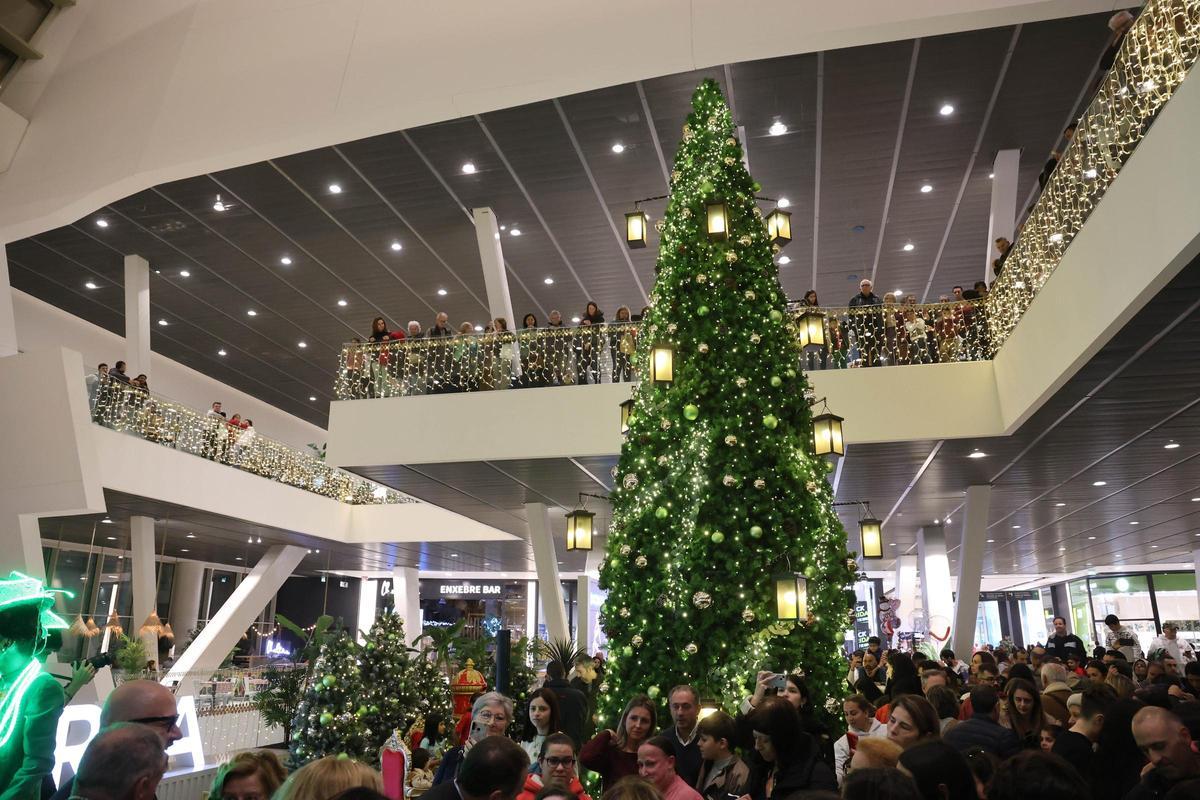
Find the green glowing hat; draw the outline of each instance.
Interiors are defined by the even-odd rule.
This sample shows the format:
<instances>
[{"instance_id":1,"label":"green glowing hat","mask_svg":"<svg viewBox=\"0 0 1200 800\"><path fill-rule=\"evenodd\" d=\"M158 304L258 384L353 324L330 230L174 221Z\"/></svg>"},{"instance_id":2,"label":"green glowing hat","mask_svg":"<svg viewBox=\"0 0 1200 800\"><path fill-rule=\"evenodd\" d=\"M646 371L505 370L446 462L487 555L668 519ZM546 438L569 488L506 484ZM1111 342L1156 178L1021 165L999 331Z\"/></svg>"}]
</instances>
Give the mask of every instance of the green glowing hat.
<instances>
[{"instance_id":1,"label":"green glowing hat","mask_svg":"<svg viewBox=\"0 0 1200 800\"><path fill-rule=\"evenodd\" d=\"M45 630L69 628L69 624L52 610L57 592L64 594L69 598L75 596L71 592L64 590L56 590L45 587L41 581L13 570L7 579L0 579L0 611L19 605L30 604L38 605L40 612L40 623Z\"/></svg>"}]
</instances>

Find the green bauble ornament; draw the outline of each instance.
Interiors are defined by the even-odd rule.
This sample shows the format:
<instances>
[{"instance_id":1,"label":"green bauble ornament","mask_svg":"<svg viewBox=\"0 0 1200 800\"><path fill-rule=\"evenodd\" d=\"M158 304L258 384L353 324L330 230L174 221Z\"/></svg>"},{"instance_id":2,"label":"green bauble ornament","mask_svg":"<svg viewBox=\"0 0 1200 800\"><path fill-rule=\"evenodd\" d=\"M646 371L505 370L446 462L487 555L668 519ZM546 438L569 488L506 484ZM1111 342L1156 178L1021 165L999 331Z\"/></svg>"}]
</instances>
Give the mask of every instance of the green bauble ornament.
<instances>
[{"instance_id":1,"label":"green bauble ornament","mask_svg":"<svg viewBox=\"0 0 1200 800\"><path fill-rule=\"evenodd\" d=\"M337 756L337 760L350 760L350 755L344 752L340 752Z\"/></svg>"},{"instance_id":2,"label":"green bauble ornament","mask_svg":"<svg viewBox=\"0 0 1200 800\"><path fill-rule=\"evenodd\" d=\"M365 716L368 712L367 706L360 706L356 711L356 716L361 717Z\"/></svg>"},{"instance_id":3,"label":"green bauble ornament","mask_svg":"<svg viewBox=\"0 0 1200 800\"><path fill-rule=\"evenodd\" d=\"M701 317L705 317L708 315L710 308L706 305L700 305L696 310L697 315Z\"/></svg>"},{"instance_id":4,"label":"green bauble ornament","mask_svg":"<svg viewBox=\"0 0 1200 800\"><path fill-rule=\"evenodd\" d=\"M769 317L772 322L779 323L783 318L782 312L777 309L772 309L769 313Z\"/></svg>"},{"instance_id":5,"label":"green bauble ornament","mask_svg":"<svg viewBox=\"0 0 1200 800\"><path fill-rule=\"evenodd\" d=\"M655 514L656 518L661 519L666 519L669 513L667 508L663 506L656 507Z\"/></svg>"},{"instance_id":6,"label":"green bauble ornament","mask_svg":"<svg viewBox=\"0 0 1200 800\"><path fill-rule=\"evenodd\" d=\"M319 717L319 723L323 726L327 726L332 723L334 718L332 713L328 712L323 712Z\"/></svg>"},{"instance_id":7,"label":"green bauble ornament","mask_svg":"<svg viewBox=\"0 0 1200 800\"><path fill-rule=\"evenodd\" d=\"M627 645L622 648L622 654L627 657L630 657L632 654L632 646Z\"/></svg>"},{"instance_id":8,"label":"green bauble ornament","mask_svg":"<svg viewBox=\"0 0 1200 800\"><path fill-rule=\"evenodd\" d=\"M714 191L714 187L711 181L705 179L700 185L699 189L701 194L705 196L710 195Z\"/></svg>"},{"instance_id":9,"label":"green bauble ornament","mask_svg":"<svg viewBox=\"0 0 1200 800\"><path fill-rule=\"evenodd\" d=\"M804 568L803 573L807 579L811 579L815 578L816 574L816 570L814 566L810 565Z\"/></svg>"},{"instance_id":10,"label":"green bauble ornament","mask_svg":"<svg viewBox=\"0 0 1200 800\"><path fill-rule=\"evenodd\" d=\"M693 404L686 404L683 409L683 414L686 419L690 421L693 421L697 419L699 414L699 408Z\"/></svg>"},{"instance_id":11,"label":"green bauble ornament","mask_svg":"<svg viewBox=\"0 0 1200 800\"><path fill-rule=\"evenodd\" d=\"M653 699L658 697L662 691L660 689L657 685L653 685L647 688L647 695Z\"/></svg>"},{"instance_id":12,"label":"green bauble ornament","mask_svg":"<svg viewBox=\"0 0 1200 800\"><path fill-rule=\"evenodd\" d=\"M609 564L611 568L616 568L620 566L620 560L616 558L614 558L610 560Z\"/></svg>"},{"instance_id":13,"label":"green bauble ornament","mask_svg":"<svg viewBox=\"0 0 1200 800\"><path fill-rule=\"evenodd\" d=\"M762 418L763 425L770 430L774 430L778 425L778 418L772 414L767 414Z\"/></svg>"},{"instance_id":14,"label":"green bauble ornament","mask_svg":"<svg viewBox=\"0 0 1200 800\"><path fill-rule=\"evenodd\" d=\"M783 380L778 376L771 376L770 381L770 385L775 388L779 388L783 384Z\"/></svg>"},{"instance_id":15,"label":"green bauble ornament","mask_svg":"<svg viewBox=\"0 0 1200 800\"><path fill-rule=\"evenodd\" d=\"M376 705L371 705L369 709L369 713L376 715L380 713L380 708Z\"/></svg>"},{"instance_id":16,"label":"green bauble ornament","mask_svg":"<svg viewBox=\"0 0 1200 800\"><path fill-rule=\"evenodd\" d=\"M301 730L297 730L292 733L291 737L292 741L297 742L301 741L303 734Z\"/></svg>"},{"instance_id":17,"label":"green bauble ornament","mask_svg":"<svg viewBox=\"0 0 1200 800\"><path fill-rule=\"evenodd\" d=\"M760 538L763 534L763 529L759 525L754 525L749 528L749 533L752 538Z\"/></svg>"},{"instance_id":18,"label":"green bauble ornament","mask_svg":"<svg viewBox=\"0 0 1200 800\"><path fill-rule=\"evenodd\" d=\"M326 687L331 687L335 685L337 681L336 676L331 674L327 674L322 677L322 684Z\"/></svg>"},{"instance_id":19,"label":"green bauble ornament","mask_svg":"<svg viewBox=\"0 0 1200 800\"><path fill-rule=\"evenodd\" d=\"M790 379L795 379L797 372L793 369L789 369L785 372L786 376Z\"/></svg>"},{"instance_id":20,"label":"green bauble ornament","mask_svg":"<svg viewBox=\"0 0 1200 800\"><path fill-rule=\"evenodd\" d=\"M715 544L721 544L725 539L725 535L720 531L714 531L711 535L711 541Z\"/></svg>"}]
</instances>

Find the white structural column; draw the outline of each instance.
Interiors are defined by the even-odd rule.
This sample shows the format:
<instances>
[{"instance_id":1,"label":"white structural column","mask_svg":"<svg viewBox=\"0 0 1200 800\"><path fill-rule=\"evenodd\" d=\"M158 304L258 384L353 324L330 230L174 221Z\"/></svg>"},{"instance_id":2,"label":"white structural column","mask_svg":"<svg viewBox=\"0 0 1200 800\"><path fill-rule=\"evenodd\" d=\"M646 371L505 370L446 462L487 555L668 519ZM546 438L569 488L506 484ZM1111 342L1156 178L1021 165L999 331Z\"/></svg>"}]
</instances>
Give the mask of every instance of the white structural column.
<instances>
[{"instance_id":1,"label":"white structural column","mask_svg":"<svg viewBox=\"0 0 1200 800\"><path fill-rule=\"evenodd\" d=\"M1020 150L1016 149L999 150L993 163L991 189L991 202L989 220L989 232L986 247L985 269L983 279L990 284L994 278L992 262L998 255L993 244L996 238L1003 237L1011 241L1014 237L1017 208L1017 195L1020 160Z\"/></svg>"},{"instance_id":2,"label":"white structural column","mask_svg":"<svg viewBox=\"0 0 1200 800\"><path fill-rule=\"evenodd\" d=\"M968 487L962 531L962 539L959 556L958 588L956 597L951 647L959 657L968 657L973 651L982 575L982 565L991 493L991 485L973 485Z\"/></svg>"},{"instance_id":3,"label":"white structural column","mask_svg":"<svg viewBox=\"0 0 1200 800\"><path fill-rule=\"evenodd\" d=\"M0 357L15 355L18 351L15 319L6 249L6 245L0 245Z\"/></svg>"},{"instance_id":4,"label":"white structural column","mask_svg":"<svg viewBox=\"0 0 1200 800\"><path fill-rule=\"evenodd\" d=\"M539 587L539 596L548 634L551 640L569 640L569 632L552 530L547 505L539 503L526 503L525 506Z\"/></svg>"},{"instance_id":5,"label":"white structural column","mask_svg":"<svg viewBox=\"0 0 1200 800\"><path fill-rule=\"evenodd\" d=\"M145 258L137 255L126 255L124 259L126 349L127 373L132 378L141 372L150 377L150 319L149 264Z\"/></svg>"},{"instance_id":6,"label":"white structural column","mask_svg":"<svg viewBox=\"0 0 1200 800\"><path fill-rule=\"evenodd\" d=\"M1195 549L1193 553L1194 568L1196 573L1198 602L1200 602L1200 549Z\"/></svg>"},{"instance_id":7,"label":"white structural column","mask_svg":"<svg viewBox=\"0 0 1200 800\"><path fill-rule=\"evenodd\" d=\"M591 653L591 628L590 624L592 579L587 574L580 574L577 579L576 598L576 646L586 652Z\"/></svg>"},{"instance_id":8,"label":"white structural column","mask_svg":"<svg viewBox=\"0 0 1200 800\"><path fill-rule=\"evenodd\" d=\"M203 590L203 582L206 568L202 563L190 561L177 561L173 572L171 601L169 618L162 621L171 623L177 642L184 643L189 632L197 626L199 618L200 601Z\"/></svg>"},{"instance_id":9,"label":"white structural column","mask_svg":"<svg viewBox=\"0 0 1200 800\"><path fill-rule=\"evenodd\" d=\"M364 641L375 621L377 615L379 582L368 578L361 578L360 582L359 603L357 617L357 637L359 642Z\"/></svg>"},{"instance_id":10,"label":"white structural column","mask_svg":"<svg viewBox=\"0 0 1200 800\"><path fill-rule=\"evenodd\" d=\"M423 636L423 627L419 596L419 583L418 570L414 567L393 567L393 594L396 613L402 618L407 644Z\"/></svg>"},{"instance_id":11,"label":"white structural column","mask_svg":"<svg viewBox=\"0 0 1200 800\"><path fill-rule=\"evenodd\" d=\"M918 536L918 553L921 575L922 598L930 635L935 638L940 649L947 640L953 623L954 604L945 539L944 527L940 524L921 527Z\"/></svg>"},{"instance_id":12,"label":"white structural column","mask_svg":"<svg viewBox=\"0 0 1200 800\"><path fill-rule=\"evenodd\" d=\"M913 615L917 605L916 585L917 581L917 557L913 555L902 555L897 559L896 582L894 597L900 604L898 613L899 621L894 628L897 634L902 630L912 631L913 627ZM889 646L894 648L896 639Z\"/></svg>"},{"instance_id":13,"label":"white structural column","mask_svg":"<svg viewBox=\"0 0 1200 800\"><path fill-rule=\"evenodd\" d=\"M506 320L511 331L517 329L517 321L513 314L509 288L502 250L497 219L491 207L472 208L472 215L474 220L478 247L484 276L490 314L493 319L502 318Z\"/></svg>"},{"instance_id":14,"label":"white structural column","mask_svg":"<svg viewBox=\"0 0 1200 800\"><path fill-rule=\"evenodd\" d=\"M156 574L155 521L153 517L135 515L130 518L132 571L132 617L129 629L131 638L135 636L147 618L156 608ZM152 632L140 637L145 647L148 659L158 662L157 647L157 636Z\"/></svg>"},{"instance_id":15,"label":"white structural column","mask_svg":"<svg viewBox=\"0 0 1200 800\"><path fill-rule=\"evenodd\" d=\"M291 545L271 546L209 622L204 629L176 661L162 683L168 685L178 685L177 696L195 695L196 691L193 684L198 676L205 675L218 668L225 657L237 644L242 635L253 622L306 555L306 548Z\"/></svg>"}]
</instances>

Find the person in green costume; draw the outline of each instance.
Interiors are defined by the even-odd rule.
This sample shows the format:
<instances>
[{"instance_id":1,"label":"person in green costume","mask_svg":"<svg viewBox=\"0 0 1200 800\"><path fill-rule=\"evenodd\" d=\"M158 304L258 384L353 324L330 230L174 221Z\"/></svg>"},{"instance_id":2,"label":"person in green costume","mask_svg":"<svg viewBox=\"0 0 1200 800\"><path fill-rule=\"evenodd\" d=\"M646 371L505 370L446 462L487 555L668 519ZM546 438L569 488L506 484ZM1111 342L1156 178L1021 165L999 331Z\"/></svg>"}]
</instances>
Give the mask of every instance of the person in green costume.
<instances>
[{"instance_id":1,"label":"person in green costume","mask_svg":"<svg viewBox=\"0 0 1200 800\"><path fill-rule=\"evenodd\" d=\"M0 800L39 800L43 780L54 768L57 723L65 703L64 691L56 679L44 670L37 656L46 647L47 630L68 628L66 622L51 610L54 603L54 593L43 586L42 582L14 571L7 579L0 580Z\"/></svg>"}]
</instances>

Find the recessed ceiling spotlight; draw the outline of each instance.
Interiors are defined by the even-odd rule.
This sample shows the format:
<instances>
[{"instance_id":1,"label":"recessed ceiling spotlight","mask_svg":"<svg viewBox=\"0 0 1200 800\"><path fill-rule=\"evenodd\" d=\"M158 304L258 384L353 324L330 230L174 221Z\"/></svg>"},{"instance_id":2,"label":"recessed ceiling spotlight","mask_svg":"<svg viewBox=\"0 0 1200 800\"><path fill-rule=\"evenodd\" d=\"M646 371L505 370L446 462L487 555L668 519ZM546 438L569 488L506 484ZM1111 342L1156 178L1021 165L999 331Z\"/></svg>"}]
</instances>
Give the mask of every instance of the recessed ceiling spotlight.
<instances>
[{"instance_id":1,"label":"recessed ceiling spotlight","mask_svg":"<svg viewBox=\"0 0 1200 800\"><path fill-rule=\"evenodd\" d=\"M1054 504L1057 507L1065 507L1067 504L1064 502L1058 502Z\"/></svg>"},{"instance_id":2,"label":"recessed ceiling spotlight","mask_svg":"<svg viewBox=\"0 0 1200 800\"><path fill-rule=\"evenodd\" d=\"M1152 544L1151 547L1152 549L1156 549L1160 546L1156 544Z\"/></svg>"},{"instance_id":3,"label":"recessed ceiling spotlight","mask_svg":"<svg viewBox=\"0 0 1200 800\"><path fill-rule=\"evenodd\" d=\"M612 145L611 149L613 153L619 154L624 152L625 147L622 143L618 142Z\"/></svg>"},{"instance_id":4,"label":"recessed ceiling spotlight","mask_svg":"<svg viewBox=\"0 0 1200 800\"><path fill-rule=\"evenodd\" d=\"M1132 525L1140 525L1140 521L1130 521L1129 524Z\"/></svg>"},{"instance_id":5,"label":"recessed ceiling spotlight","mask_svg":"<svg viewBox=\"0 0 1200 800\"><path fill-rule=\"evenodd\" d=\"M790 263L791 259L787 255L783 255L778 258L778 263L781 265L786 265Z\"/></svg>"},{"instance_id":6,"label":"recessed ceiling spotlight","mask_svg":"<svg viewBox=\"0 0 1200 800\"><path fill-rule=\"evenodd\" d=\"M307 342L302 340L297 342L297 346L301 349L303 349L307 348Z\"/></svg>"},{"instance_id":7,"label":"recessed ceiling spotlight","mask_svg":"<svg viewBox=\"0 0 1200 800\"><path fill-rule=\"evenodd\" d=\"M315 396L309 396L309 401L313 402L317 401L317 397Z\"/></svg>"},{"instance_id":8,"label":"recessed ceiling spotlight","mask_svg":"<svg viewBox=\"0 0 1200 800\"><path fill-rule=\"evenodd\" d=\"M966 457L976 459L987 457L988 454L976 448Z\"/></svg>"},{"instance_id":9,"label":"recessed ceiling spotlight","mask_svg":"<svg viewBox=\"0 0 1200 800\"><path fill-rule=\"evenodd\" d=\"M218 355L223 357L227 355L227 351L223 348L222 348L218 350Z\"/></svg>"},{"instance_id":10,"label":"recessed ceiling spotlight","mask_svg":"<svg viewBox=\"0 0 1200 800\"><path fill-rule=\"evenodd\" d=\"M102 218L98 218L95 223L98 227L103 228L109 227L109 223L106 219Z\"/></svg>"},{"instance_id":11,"label":"recessed ceiling spotlight","mask_svg":"<svg viewBox=\"0 0 1200 800\"><path fill-rule=\"evenodd\" d=\"M786 208L790 206L790 202L788 198L782 196L777 202L777 207L782 208Z\"/></svg>"},{"instance_id":12,"label":"recessed ceiling spotlight","mask_svg":"<svg viewBox=\"0 0 1200 800\"><path fill-rule=\"evenodd\" d=\"M346 299L342 298L337 301L337 305L340 307L345 307L348 305L348 301Z\"/></svg>"},{"instance_id":13,"label":"recessed ceiling spotlight","mask_svg":"<svg viewBox=\"0 0 1200 800\"><path fill-rule=\"evenodd\" d=\"M995 543L995 539L988 539L987 538L986 543Z\"/></svg>"},{"instance_id":14,"label":"recessed ceiling spotlight","mask_svg":"<svg viewBox=\"0 0 1200 800\"><path fill-rule=\"evenodd\" d=\"M1091 536L1087 537L1089 541L1094 541L1097 537L1093 535L1094 536Z\"/></svg>"},{"instance_id":15,"label":"recessed ceiling spotlight","mask_svg":"<svg viewBox=\"0 0 1200 800\"><path fill-rule=\"evenodd\" d=\"M471 162L466 162L462 165L461 170L463 174L473 174L477 171L475 165Z\"/></svg>"},{"instance_id":16,"label":"recessed ceiling spotlight","mask_svg":"<svg viewBox=\"0 0 1200 800\"><path fill-rule=\"evenodd\" d=\"M988 175L988 179L994 179L994 173L989 173Z\"/></svg>"},{"instance_id":17,"label":"recessed ceiling spotlight","mask_svg":"<svg viewBox=\"0 0 1200 800\"><path fill-rule=\"evenodd\" d=\"M910 252L914 250L916 246L910 242L904 244L902 249L906 252Z\"/></svg>"},{"instance_id":18,"label":"recessed ceiling spotlight","mask_svg":"<svg viewBox=\"0 0 1200 800\"><path fill-rule=\"evenodd\" d=\"M1097 481L1095 481L1091 484L1095 487L1100 487L1105 486L1108 482L1101 480Z\"/></svg>"},{"instance_id":19,"label":"recessed ceiling spotlight","mask_svg":"<svg viewBox=\"0 0 1200 800\"><path fill-rule=\"evenodd\" d=\"M235 557L235 560L237 561L241 561L244 559L241 557Z\"/></svg>"},{"instance_id":20,"label":"recessed ceiling spotlight","mask_svg":"<svg viewBox=\"0 0 1200 800\"><path fill-rule=\"evenodd\" d=\"M903 296L904 294L903 290L899 289L895 289L892 293L897 299Z\"/></svg>"},{"instance_id":21,"label":"recessed ceiling spotlight","mask_svg":"<svg viewBox=\"0 0 1200 800\"><path fill-rule=\"evenodd\" d=\"M179 271L179 276L183 278L187 278L191 276L190 271L184 269Z\"/></svg>"},{"instance_id":22,"label":"recessed ceiling spotlight","mask_svg":"<svg viewBox=\"0 0 1200 800\"><path fill-rule=\"evenodd\" d=\"M112 536L108 536L107 539L109 541L116 541L116 538L118 537Z\"/></svg>"},{"instance_id":23,"label":"recessed ceiling spotlight","mask_svg":"<svg viewBox=\"0 0 1200 800\"><path fill-rule=\"evenodd\" d=\"M106 517L101 520L102 525L103 524L113 524L113 522L110 518Z\"/></svg>"},{"instance_id":24,"label":"recessed ceiling spotlight","mask_svg":"<svg viewBox=\"0 0 1200 800\"><path fill-rule=\"evenodd\" d=\"M1200 497L1194 497L1189 500L1192 502L1200 502Z\"/></svg>"},{"instance_id":25,"label":"recessed ceiling spotlight","mask_svg":"<svg viewBox=\"0 0 1200 800\"><path fill-rule=\"evenodd\" d=\"M191 539L192 539L196 538L194 533L190 532L186 535L186 538Z\"/></svg>"},{"instance_id":26,"label":"recessed ceiling spotlight","mask_svg":"<svg viewBox=\"0 0 1200 800\"><path fill-rule=\"evenodd\" d=\"M402 251L403 247L401 242L397 240L390 243L390 249L395 252Z\"/></svg>"},{"instance_id":27,"label":"recessed ceiling spotlight","mask_svg":"<svg viewBox=\"0 0 1200 800\"><path fill-rule=\"evenodd\" d=\"M506 225L502 224L498 226L500 231L505 231L507 227Z\"/></svg>"},{"instance_id":28,"label":"recessed ceiling spotlight","mask_svg":"<svg viewBox=\"0 0 1200 800\"><path fill-rule=\"evenodd\" d=\"M223 202L220 195L217 193L215 201L212 207L214 211L221 212L227 211L227 206Z\"/></svg>"},{"instance_id":29,"label":"recessed ceiling spotlight","mask_svg":"<svg viewBox=\"0 0 1200 800\"><path fill-rule=\"evenodd\" d=\"M551 277L547 276L544 280L544 284L548 285L552 285L554 283L554 279Z\"/></svg>"},{"instance_id":30,"label":"recessed ceiling spotlight","mask_svg":"<svg viewBox=\"0 0 1200 800\"><path fill-rule=\"evenodd\" d=\"M85 288L92 290L99 289L98 285L94 282L89 280L85 284Z\"/></svg>"},{"instance_id":31,"label":"recessed ceiling spotlight","mask_svg":"<svg viewBox=\"0 0 1200 800\"><path fill-rule=\"evenodd\" d=\"M184 548L179 551L182 553L186 553L190 552L189 549Z\"/></svg>"},{"instance_id":32,"label":"recessed ceiling spotlight","mask_svg":"<svg viewBox=\"0 0 1200 800\"><path fill-rule=\"evenodd\" d=\"M769 134L773 136L778 136L786 134L788 131L788 127L778 119L769 128Z\"/></svg>"},{"instance_id":33,"label":"recessed ceiling spotlight","mask_svg":"<svg viewBox=\"0 0 1200 800\"><path fill-rule=\"evenodd\" d=\"M1180 447L1180 444L1172 440L1165 444L1163 449L1175 449Z\"/></svg>"},{"instance_id":34,"label":"recessed ceiling spotlight","mask_svg":"<svg viewBox=\"0 0 1200 800\"><path fill-rule=\"evenodd\" d=\"M338 184L334 183L329 185L328 189L331 194L339 194L343 192L342 187Z\"/></svg>"},{"instance_id":35,"label":"recessed ceiling spotlight","mask_svg":"<svg viewBox=\"0 0 1200 800\"><path fill-rule=\"evenodd\" d=\"M519 228L514 227L509 230L511 236L520 236L521 232Z\"/></svg>"},{"instance_id":36,"label":"recessed ceiling spotlight","mask_svg":"<svg viewBox=\"0 0 1200 800\"><path fill-rule=\"evenodd\" d=\"M158 321L158 325L161 326L168 326L169 324L168 320L164 319L159 319Z\"/></svg>"},{"instance_id":37,"label":"recessed ceiling spotlight","mask_svg":"<svg viewBox=\"0 0 1200 800\"><path fill-rule=\"evenodd\" d=\"M459 556L460 555L456 553L452 553L451 552L450 557L454 558L458 558Z\"/></svg>"},{"instance_id":38,"label":"recessed ceiling spotlight","mask_svg":"<svg viewBox=\"0 0 1200 800\"><path fill-rule=\"evenodd\" d=\"M443 288L439 288L436 293L440 296L446 296L448 292L447 291L447 290Z\"/></svg>"},{"instance_id":39,"label":"recessed ceiling spotlight","mask_svg":"<svg viewBox=\"0 0 1200 800\"><path fill-rule=\"evenodd\" d=\"M933 191L933 188L931 184L923 184L920 188L920 193L929 193Z\"/></svg>"},{"instance_id":40,"label":"recessed ceiling spotlight","mask_svg":"<svg viewBox=\"0 0 1200 800\"><path fill-rule=\"evenodd\" d=\"M954 106L948 103L941 105L939 111L940 115L945 116L949 116L953 114L955 110Z\"/></svg>"},{"instance_id":41,"label":"recessed ceiling spotlight","mask_svg":"<svg viewBox=\"0 0 1200 800\"><path fill-rule=\"evenodd\" d=\"M573 316L572 318L572 322L576 324L580 323L581 319L579 316Z\"/></svg>"},{"instance_id":42,"label":"recessed ceiling spotlight","mask_svg":"<svg viewBox=\"0 0 1200 800\"><path fill-rule=\"evenodd\" d=\"M1011 526L1014 529L1019 529L1021 526L1019 524L1015 524Z\"/></svg>"},{"instance_id":43,"label":"recessed ceiling spotlight","mask_svg":"<svg viewBox=\"0 0 1200 800\"><path fill-rule=\"evenodd\" d=\"M248 314L246 315L253 317L257 316L257 311L253 309L248 309L246 313Z\"/></svg>"},{"instance_id":44,"label":"recessed ceiling spotlight","mask_svg":"<svg viewBox=\"0 0 1200 800\"><path fill-rule=\"evenodd\" d=\"M482 332L484 329L482 325L475 325L474 327L474 331L477 332Z\"/></svg>"},{"instance_id":45,"label":"recessed ceiling spotlight","mask_svg":"<svg viewBox=\"0 0 1200 800\"><path fill-rule=\"evenodd\" d=\"M285 266L289 266L293 263L292 259L288 256L284 256L280 258L280 263Z\"/></svg>"}]
</instances>

